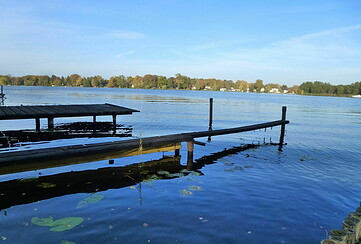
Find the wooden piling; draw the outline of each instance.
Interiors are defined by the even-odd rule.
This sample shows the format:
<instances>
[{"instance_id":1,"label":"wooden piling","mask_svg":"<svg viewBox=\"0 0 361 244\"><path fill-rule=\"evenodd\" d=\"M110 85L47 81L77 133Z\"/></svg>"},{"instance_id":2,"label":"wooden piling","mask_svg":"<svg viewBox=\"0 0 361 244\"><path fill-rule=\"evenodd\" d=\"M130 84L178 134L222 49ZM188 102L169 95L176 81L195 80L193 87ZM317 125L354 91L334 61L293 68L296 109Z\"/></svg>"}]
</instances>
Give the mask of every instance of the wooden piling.
<instances>
[{"instance_id":1,"label":"wooden piling","mask_svg":"<svg viewBox=\"0 0 361 244\"><path fill-rule=\"evenodd\" d=\"M176 157L180 156L180 149L175 149L175 157Z\"/></svg>"},{"instance_id":2,"label":"wooden piling","mask_svg":"<svg viewBox=\"0 0 361 244\"><path fill-rule=\"evenodd\" d=\"M116 134L116 114L114 114L112 115L113 123L113 134Z\"/></svg>"},{"instance_id":3,"label":"wooden piling","mask_svg":"<svg viewBox=\"0 0 361 244\"><path fill-rule=\"evenodd\" d=\"M285 124L282 124L281 127L280 137L279 144L279 151L282 151L283 144L284 142L285 128ZM287 108L288 107L284 106L282 108L282 116L281 121L286 121L286 116Z\"/></svg>"},{"instance_id":4,"label":"wooden piling","mask_svg":"<svg viewBox=\"0 0 361 244\"><path fill-rule=\"evenodd\" d=\"M48 128L49 130L53 130L54 128L54 118L52 117L48 117Z\"/></svg>"},{"instance_id":5,"label":"wooden piling","mask_svg":"<svg viewBox=\"0 0 361 244\"><path fill-rule=\"evenodd\" d=\"M209 129L207 130L211 131L212 130L213 116L213 98L210 98L209 101L210 106L209 107ZM208 141L211 141L211 136L209 136L208 139Z\"/></svg>"},{"instance_id":6,"label":"wooden piling","mask_svg":"<svg viewBox=\"0 0 361 244\"><path fill-rule=\"evenodd\" d=\"M209 100L210 104L209 111L209 130L212 130L213 114L213 98L210 98Z\"/></svg>"},{"instance_id":7,"label":"wooden piling","mask_svg":"<svg viewBox=\"0 0 361 244\"><path fill-rule=\"evenodd\" d=\"M40 118L35 118L36 127L36 131L39 132L40 132Z\"/></svg>"}]
</instances>

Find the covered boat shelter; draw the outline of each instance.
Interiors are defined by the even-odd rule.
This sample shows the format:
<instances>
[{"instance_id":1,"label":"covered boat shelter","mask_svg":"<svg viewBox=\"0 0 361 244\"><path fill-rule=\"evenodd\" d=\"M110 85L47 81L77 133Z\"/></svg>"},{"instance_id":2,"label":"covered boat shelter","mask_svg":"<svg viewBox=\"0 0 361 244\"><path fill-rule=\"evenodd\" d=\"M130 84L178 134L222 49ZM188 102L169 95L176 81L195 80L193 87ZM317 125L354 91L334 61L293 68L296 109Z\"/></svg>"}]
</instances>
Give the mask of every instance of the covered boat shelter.
<instances>
[{"instance_id":1,"label":"covered boat shelter","mask_svg":"<svg viewBox=\"0 0 361 244\"><path fill-rule=\"evenodd\" d=\"M91 104L69 105L48 105L14 106L0 106L0 120L30 119L35 119L36 131L40 132L40 118L46 118L48 122L48 129L53 131L54 127L54 118L65 117L76 117L93 116L93 122L96 122L96 116L107 116L111 115L113 119L114 128L116 125L116 115L127 115L140 111L116 105L106 103L104 104Z\"/></svg>"}]
</instances>

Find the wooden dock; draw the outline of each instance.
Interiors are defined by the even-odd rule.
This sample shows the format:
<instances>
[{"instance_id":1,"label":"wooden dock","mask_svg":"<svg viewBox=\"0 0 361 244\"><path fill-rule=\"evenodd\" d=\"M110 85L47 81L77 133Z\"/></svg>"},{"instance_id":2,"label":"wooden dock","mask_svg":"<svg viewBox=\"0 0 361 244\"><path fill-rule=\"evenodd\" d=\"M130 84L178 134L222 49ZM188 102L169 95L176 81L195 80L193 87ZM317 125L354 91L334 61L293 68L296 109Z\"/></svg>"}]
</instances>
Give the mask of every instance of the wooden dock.
<instances>
[{"instance_id":1,"label":"wooden dock","mask_svg":"<svg viewBox=\"0 0 361 244\"><path fill-rule=\"evenodd\" d=\"M113 124L116 125L116 115L128 115L140 111L124 107L106 103L107 104L91 104L69 105L48 105L26 106L0 106L0 120L6 120L29 119L35 119L36 127L36 131L40 131L40 119L45 117L48 121L48 130L54 129L54 118L65 117L76 117L93 116L93 122L95 122L97 116L111 115L113 118Z\"/></svg>"},{"instance_id":2,"label":"wooden dock","mask_svg":"<svg viewBox=\"0 0 361 244\"><path fill-rule=\"evenodd\" d=\"M107 154L118 151L135 151L142 155L142 148L154 148L161 147L165 145L176 145L182 142L187 142L188 154L188 160L193 162L193 152L195 143L194 138L206 137L251 131L261 129L278 126L282 126L280 142L281 142L280 147L282 147L285 127L283 126L289 123L285 117L286 109L283 109L282 119L275 121L251 125L225 129L194 132L175 134L168 135L126 140L113 142L100 143L58 147L54 148L36 149L32 150L16 151L0 153L0 166L18 163L41 161L53 159L61 159L68 158L103 154ZM179 149L175 150L176 155L179 154Z\"/></svg>"}]
</instances>

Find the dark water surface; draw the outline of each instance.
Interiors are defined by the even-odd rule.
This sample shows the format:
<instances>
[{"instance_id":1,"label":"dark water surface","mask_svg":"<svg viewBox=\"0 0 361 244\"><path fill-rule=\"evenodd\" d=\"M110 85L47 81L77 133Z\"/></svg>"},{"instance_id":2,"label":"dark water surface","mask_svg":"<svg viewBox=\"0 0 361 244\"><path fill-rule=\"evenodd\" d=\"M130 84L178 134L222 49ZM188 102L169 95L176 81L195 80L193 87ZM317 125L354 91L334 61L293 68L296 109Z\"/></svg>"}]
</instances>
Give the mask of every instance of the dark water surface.
<instances>
[{"instance_id":1,"label":"dark water surface","mask_svg":"<svg viewBox=\"0 0 361 244\"><path fill-rule=\"evenodd\" d=\"M28 203L6 206L0 213L0 243L79 243L317 243L326 238L331 229L339 229L344 218L359 205L361 198L361 152L361 99L264 94L216 92L176 91L95 88L9 87L5 87L6 105L104 103L112 103L142 111L129 116L118 116L120 122L133 126L133 136L140 137L204 130L208 130L208 98L214 97L214 129L228 128L281 119L281 106L288 106L287 118L292 122L286 126L286 145L281 153L276 146L263 145L233 154L220 156L211 162L200 161L198 170L188 171L186 165L186 144L181 150L181 159L171 163L168 169L169 162L150 162L162 158L163 152L116 159L112 173L120 179L104 175L108 182L98 187L95 183L105 172L96 170L110 167L106 160L0 176L0 195L4 196L5 183L25 191L18 196L8 196L18 200L27 197L37 199ZM272 129L214 137L205 147L195 146L195 160L229 148L279 140L279 126ZM68 217L79 217L83 220L80 225L65 231L51 231L51 226L40 226L31 221L35 217L44 218L51 216L56 220ZM24 128L34 128L34 120L18 121L0 121L1 130ZM44 144L37 147L115 140L113 138L92 139L74 139L70 142L62 140ZM23 178L37 177L38 187L43 193L27 192ZM62 183L82 178L69 174L83 174L82 187L59 190ZM140 178L126 174L135 169L139 169ZM55 122L69 122L75 119L58 118ZM57 195L42 200L44 192ZM59 183L51 185L52 177L60 179ZM92 118L77 118L76 121L91 121ZM110 117L103 117L98 120L110 121ZM153 165L162 165L161 171L157 166L147 167ZM141 162L149 162L140 167ZM169 151L164 155L173 155ZM206 143L206 138L199 140Z\"/></svg>"}]
</instances>

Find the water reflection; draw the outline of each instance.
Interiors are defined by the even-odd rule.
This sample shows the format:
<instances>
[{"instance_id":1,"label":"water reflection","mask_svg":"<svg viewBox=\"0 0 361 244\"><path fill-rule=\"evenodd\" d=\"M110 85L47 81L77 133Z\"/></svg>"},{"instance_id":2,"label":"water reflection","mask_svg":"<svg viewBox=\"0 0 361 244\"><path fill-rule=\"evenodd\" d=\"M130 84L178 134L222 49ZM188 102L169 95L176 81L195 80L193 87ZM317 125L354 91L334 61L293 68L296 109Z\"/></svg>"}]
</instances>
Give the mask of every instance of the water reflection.
<instances>
[{"instance_id":1,"label":"water reflection","mask_svg":"<svg viewBox=\"0 0 361 244\"><path fill-rule=\"evenodd\" d=\"M133 164L121 167L107 167L94 170L74 171L51 175L32 178L23 178L0 182L0 211L17 205L26 204L61 196L78 193L91 193L113 189L117 189L136 185L142 182L177 178L189 175L204 175L200 170L207 165L216 163L218 159L252 148L258 147L258 145L246 145L223 150L197 159L193 162L188 162L187 165L181 165L180 156L166 157L156 160Z\"/></svg>"}]
</instances>

